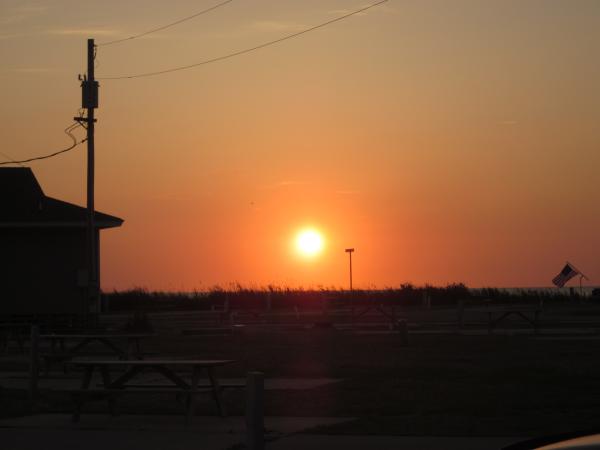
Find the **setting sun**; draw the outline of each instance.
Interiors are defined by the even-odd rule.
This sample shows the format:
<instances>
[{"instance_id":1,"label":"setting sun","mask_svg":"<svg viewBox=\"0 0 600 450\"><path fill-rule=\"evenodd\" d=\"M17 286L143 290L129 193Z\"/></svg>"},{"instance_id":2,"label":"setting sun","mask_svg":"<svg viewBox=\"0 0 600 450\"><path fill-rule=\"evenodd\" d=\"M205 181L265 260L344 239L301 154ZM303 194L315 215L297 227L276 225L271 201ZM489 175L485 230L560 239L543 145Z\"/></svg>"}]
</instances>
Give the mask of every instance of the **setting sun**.
<instances>
[{"instance_id":1,"label":"setting sun","mask_svg":"<svg viewBox=\"0 0 600 450\"><path fill-rule=\"evenodd\" d=\"M296 238L296 248L300 254L310 257L314 256L318 254L322 251L324 244L322 235L317 231L313 229L306 229L299 232Z\"/></svg>"}]
</instances>

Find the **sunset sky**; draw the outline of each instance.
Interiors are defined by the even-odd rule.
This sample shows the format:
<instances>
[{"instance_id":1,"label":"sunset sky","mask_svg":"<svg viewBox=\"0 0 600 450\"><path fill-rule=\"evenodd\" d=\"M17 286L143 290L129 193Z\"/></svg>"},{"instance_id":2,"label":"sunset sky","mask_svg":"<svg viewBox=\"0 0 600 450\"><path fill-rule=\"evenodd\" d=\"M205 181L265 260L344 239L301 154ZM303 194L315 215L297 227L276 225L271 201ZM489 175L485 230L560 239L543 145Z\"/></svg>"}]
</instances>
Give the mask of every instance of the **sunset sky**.
<instances>
[{"instance_id":1,"label":"sunset sky","mask_svg":"<svg viewBox=\"0 0 600 450\"><path fill-rule=\"evenodd\" d=\"M348 257L343 248L354 247L354 286L360 287L459 282L472 286L547 286L568 259L596 284L600 281L600 0L412 0L392 0L369 11L282 43L218 63L154 77L125 80L100 80L100 104L96 134L96 209L124 218L123 227L102 232L102 287L106 290L141 286L153 289L188 290L231 285L348 286ZM71 142L62 132L79 109L81 94L77 75L85 71L85 47L88 36L100 43L152 29L212 6L220 0L104 0L100 2L0 0L0 159L23 159L59 150ZM210 13L140 39L97 48L97 78L134 74L190 64L260 44L334 18L370 4L361 0L236 0ZM66 154L30 164L47 195L85 205L85 145ZM321 253L308 257L295 249L296 233L307 228L319 230L324 240Z\"/></svg>"}]
</instances>

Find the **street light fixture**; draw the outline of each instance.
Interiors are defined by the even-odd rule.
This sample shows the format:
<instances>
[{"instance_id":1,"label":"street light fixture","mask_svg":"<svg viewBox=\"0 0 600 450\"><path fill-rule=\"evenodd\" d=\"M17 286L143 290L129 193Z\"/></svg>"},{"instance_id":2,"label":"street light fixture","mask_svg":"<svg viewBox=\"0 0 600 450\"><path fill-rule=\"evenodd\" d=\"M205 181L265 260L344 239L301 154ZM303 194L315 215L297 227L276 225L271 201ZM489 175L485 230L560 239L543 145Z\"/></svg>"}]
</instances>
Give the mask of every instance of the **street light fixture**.
<instances>
[{"instance_id":1,"label":"street light fixture","mask_svg":"<svg viewBox=\"0 0 600 450\"><path fill-rule=\"evenodd\" d=\"M350 285L350 289L351 293L353 291L352 278L352 253L354 252L354 248L347 248L346 247L345 252L349 254L349 275Z\"/></svg>"}]
</instances>

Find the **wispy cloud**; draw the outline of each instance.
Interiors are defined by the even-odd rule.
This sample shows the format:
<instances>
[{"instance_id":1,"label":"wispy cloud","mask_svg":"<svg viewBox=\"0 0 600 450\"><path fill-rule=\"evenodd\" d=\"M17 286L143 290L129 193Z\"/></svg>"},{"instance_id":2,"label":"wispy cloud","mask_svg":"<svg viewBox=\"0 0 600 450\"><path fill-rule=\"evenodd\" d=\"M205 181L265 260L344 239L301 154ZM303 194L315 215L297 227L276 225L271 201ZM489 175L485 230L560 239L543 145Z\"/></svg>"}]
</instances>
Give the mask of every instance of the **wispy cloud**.
<instances>
[{"instance_id":1,"label":"wispy cloud","mask_svg":"<svg viewBox=\"0 0 600 450\"><path fill-rule=\"evenodd\" d=\"M35 5L31 4L33 5L22 5L15 8L15 10L25 15L37 15L45 12L49 9L48 5L44 5L40 4Z\"/></svg>"},{"instance_id":2,"label":"wispy cloud","mask_svg":"<svg viewBox=\"0 0 600 450\"><path fill-rule=\"evenodd\" d=\"M368 13L376 11L390 13L395 13L397 10L388 4L381 4L374 8L355 14L358 16L363 16L368 14ZM355 10L369 6L369 4L365 3L354 8L352 9L335 9L328 12L330 15L339 16L349 14Z\"/></svg>"},{"instance_id":3,"label":"wispy cloud","mask_svg":"<svg viewBox=\"0 0 600 450\"><path fill-rule=\"evenodd\" d=\"M115 37L123 34L119 30L104 28L95 28L92 27L88 28L67 28L45 29L39 29L24 33L12 33L0 34L0 41L26 37L41 36L75 37L79 37L83 36L88 37L94 37L98 36L103 37ZM152 38L157 38L157 36L152 36Z\"/></svg>"},{"instance_id":4,"label":"wispy cloud","mask_svg":"<svg viewBox=\"0 0 600 450\"><path fill-rule=\"evenodd\" d=\"M120 34L118 30L102 28L63 28L59 29L52 29L47 31L47 34L53 35L64 36L115 36Z\"/></svg>"},{"instance_id":5,"label":"wispy cloud","mask_svg":"<svg viewBox=\"0 0 600 450\"><path fill-rule=\"evenodd\" d=\"M226 39L237 38L255 34L258 32L267 33L292 33L304 30L310 28L318 23L318 19L314 18L304 23L282 20L261 20L252 22L245 26L231 30L214 32L207 33L208 36L214 39ZM312 10L311 16L319 17L325 15L326 18L329 15L337 17L352 13L358 9L369 6L369 4L365 3L352 9L318 10ZM395 9L385 4L383 4L371 9L355 15L365 15L369 12L377 10L390 13L395 12Z\"/></svg>"},{"instance_id":6,"label":"wispy cloud","mask_svg":"<svg viewBox=\"0 0 600 450\"><path fill-rule=\"evenodd\" d=\"M296 31L306 28L306 25L291 22L283 21L256 21L252 23L251 27L255 30L266 32Z\"/></svg>"},{"instance_id":7,"label":"wispy cloud","mask_svg":"<svg viewBox=\"0 0 600 450\"><path fill-rule=\"evenodd\" d=\"M284 180L277 183L277 186L281 187L281 186L300 185L304 185L309 184L309 182L303 181L288 180Z\"/></svg>"},{"instance_id":8,"label":"wispy cloud","mask_svg":"<svg viewBox=\"0 0 600 450\"><path fill-rule=\"evenodd\" d=\"M358 195L362 192L361 191L355 190L338 190L334 192L338 195L340 195L347 196Z\"/></svg>"},{"instance_id":9,"label":"wispy cloud","mask_svg":"<svg viewBox=\"0 0 600 450\"><path fill-rule=\"evenodd\" d=\"M0 25L6 25L15 24L23 22L32 17L38 16L43 14L50 8L46 5L21 5L13 8L9 8L5 11L0 19Z\"/></svg>"},{"instance_id":10,"label":"wispy cloud","mask_svg":"<svg viewBox=\"0 0 600 450\"><path fill-rule=\"evenodd\" d=\"M23 37L29 35L25 33L11 33L9 34L0 34L0 40L6 40L18 38Z\"/></svg>"},{"instance_id":11,"label":"wispy cloud","mask_svg":"<svg viewBox=\"0 0 600 450\"><path fill-rule=\"evenodd\" d=\"M313 183L311 182L306 181L288 180L283 180L278 182L260 187L260 189L269 190L271 190L283 188L291 186L309 185Z\"/></svg>"},{"instance_id":12,"label":"wispy cloud","mask_svg":"<svg viewBox=\"0 0 600 450\"><path fill-rule=\"evenodd\" d=\"M44 73L56 72L58 70L53 68L39 67L30 67L28 68L13 68L5 70L8 72L27 74Z\"/></svg>"},{"instance_id":13,"label":"wispy cloud","mask_svg":"<svg viewBox=\"0 0 600 450\"><path fill-rule=\"evenodd\" d=\"M150 195L148 198L154 201L164 201L168 202L177 201L196 201L202 199L214 197L214 192L204 191L200 193L163 193L155 195Z\"/></svg>"}]
</instances>

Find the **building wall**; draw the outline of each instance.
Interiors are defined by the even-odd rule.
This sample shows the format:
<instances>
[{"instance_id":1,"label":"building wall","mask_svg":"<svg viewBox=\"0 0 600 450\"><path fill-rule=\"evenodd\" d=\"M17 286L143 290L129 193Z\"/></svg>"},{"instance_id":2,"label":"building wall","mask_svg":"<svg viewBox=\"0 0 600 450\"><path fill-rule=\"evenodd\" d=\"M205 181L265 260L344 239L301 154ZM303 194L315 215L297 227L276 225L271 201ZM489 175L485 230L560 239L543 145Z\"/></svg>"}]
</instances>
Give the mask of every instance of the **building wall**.
<instances>
[{"instance_id":1,"label":"building wall","mask_svg":"<svg viewBox=\"0 0 600 450\"><path fill-rule=\"evenodd\" d=\"M77 228L45 228L15 229L1 228L0 233L0 252L4 261L0 273L0 314L82 314L85 310L86 306L80 271L86 267L85 251L85 229Z\"/></svg>"}]
</instances>

